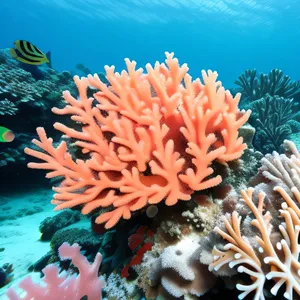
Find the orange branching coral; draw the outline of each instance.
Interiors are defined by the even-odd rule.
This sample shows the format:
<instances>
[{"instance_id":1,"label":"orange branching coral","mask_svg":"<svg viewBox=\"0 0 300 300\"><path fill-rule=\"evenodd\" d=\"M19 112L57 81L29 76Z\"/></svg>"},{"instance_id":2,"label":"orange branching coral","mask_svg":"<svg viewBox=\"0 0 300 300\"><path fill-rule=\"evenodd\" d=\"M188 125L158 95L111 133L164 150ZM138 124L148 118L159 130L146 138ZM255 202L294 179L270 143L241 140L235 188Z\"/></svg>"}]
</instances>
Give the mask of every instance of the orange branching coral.
<instances>
[{"instance_id":1,"label":"orange branching coral","mask_svg":"<svg viewBox=\"0 0 300 300\"><path fill-rule=\"evenodd\" d=\"M254 300L265 299L263 292L266 279L275 281L271 293L276 296L281 286L285 285L285 290L284 297L287 299L293 299L293 291L300 296L300 264L298 260L300 252L299 236L300 228L300 192L295 186L291 190L297 203L290 196L282 187L278 186L273 189L278 192L283 198L282 209L280 212L283 222L279 227L281 237L276 239L279 241L274 245L274 234L272 226L270 222L272 217L269 211L264 212L264 201L265 195L262 191L258 196L258 204L255 205L252 198L254 189L250 188L246 191L242 191L242 196L246 204L251 210L255 217L250 224L258 229L258 235L256 238L257 244L248 242L247 238L242 236L240 227L241 219L237 212L233 212L232 216L227 215L224 219L226 232L218 227L214 230L221 235L228 243L224 246L224 251L219 250L215 247L213 251L214 257L214 261L210 266L210 270L218 271L219 269L228 265L231 268L238 266L237 271L249 275L254 283L247 285L237 284L237 289L242 291L238 299L244 299L251 291L255 293Z\"/></svg>"},{"instance_id":2,"label":"orange branching coral","mask_svg":"<svg viewBox=\"0 0 300 300\"><path fill-rule=\"evenodd\" d=\"M148 205L165 200L166 205L174 205L180 200L189 200L193 191L206 189L221 183L221 176L213 176L213 170L210 166L215 159L224 162L239 158L246 146L238 135L238 129L249 119L250 111L242 112L238 110L239 95L233 98L217 80L217 72L202 72L204 84L198 80L192 81L186 64L180 66L177 59L173 58L173 54L166 53L166 64L146 65L147 75L140 69L136 69L136 62L125 59L128 71L116 73L113 67L105 67L107 79L111 86L103 84L97 75L74 79L79 91L79 100L72 97L69 92L62 93L67 104L63 109L53 108L53 112L60 115L71 115L71 119L82 125L82 130L72 129L60 123L55 123L54 127L66 136L77 140L76 145L81 148L82 152L89 155L89 159L74 161L68 151L66 142L62 142L56 149L53 145L52 139L47 138L43 128L37 129L40 140L32 141L42 150L25 149L26 153L44 161L43 163L30 163L28 167L50 170L46 177L50 178L61 176L65 178L61 185L55 188L56 194L52 203L57 205L56 209L63 209L83 204L82 214L86 214L99 207L112 207L111 211L102 214L96 219L97 223L106 223L106 229L114 226L120 218L129 219L132 213ZM87 90L89 86L99 90L92 99L87 97Z\"/></svg>"}]
</instances>

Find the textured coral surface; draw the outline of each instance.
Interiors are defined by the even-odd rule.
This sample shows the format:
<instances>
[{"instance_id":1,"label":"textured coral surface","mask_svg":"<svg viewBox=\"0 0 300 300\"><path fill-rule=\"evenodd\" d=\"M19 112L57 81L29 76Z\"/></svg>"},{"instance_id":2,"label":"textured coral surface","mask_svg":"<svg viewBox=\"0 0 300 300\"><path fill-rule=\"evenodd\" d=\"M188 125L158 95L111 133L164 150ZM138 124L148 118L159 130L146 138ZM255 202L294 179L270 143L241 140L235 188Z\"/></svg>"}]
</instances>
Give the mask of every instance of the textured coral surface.
<instances>
[{"instance_id":1,"label":"textured coral surface","mask_svg":"<svg viewBox=\"0 0 300 300\"><path fill-rule=\"evenodd\" d=\"M240 94L233 98L217 80L217 72L202 72L203 84L197 78L194 82L188 74L187 64L180 66L172 54L166 53L166 65L157 62L154 66L146 65L147 74L141 69L136 69L136 62L126 59L127 70L117 74L113 67L106 67L106 76L111 86L102 83L97 75L80 78L74 77L79 91L79 98L75 99L69 92L64 92L63 96L67 104L63 109L54 108L53 112L60 115L70 115L72 120L76 122L76 130L55 122L54 127L68 137L76 140L76 144L88 158L74 161L68 151L68 145L64 141L55 149L51 138L47 138L44 128L38 128L39 140L33 141L41 150L25 149L26 153L43 161L42 163L30 163L28 167L48 170L47 178L61 177L65 178L59 187L55 187L56 194L52 203L57 205L56 209L63 209L83 204L82 214L86 214L97 208L109 207L109 211L103 213L96 219L96 223L106 223L106 229L114 226L121 218L129 219L132 213L150 204L155 204L164 200L167 206L175 205L180 200L190 200L193 191L206 189L219 184L223 179L215 173L211 165L214 160L224 163L239 158L246 146L238 135L238 129L248 120L250 112L239 111L238 106ZM87 93L88 86L99 90L92 98L88 98Z\"/></svg>"}]
</instances>

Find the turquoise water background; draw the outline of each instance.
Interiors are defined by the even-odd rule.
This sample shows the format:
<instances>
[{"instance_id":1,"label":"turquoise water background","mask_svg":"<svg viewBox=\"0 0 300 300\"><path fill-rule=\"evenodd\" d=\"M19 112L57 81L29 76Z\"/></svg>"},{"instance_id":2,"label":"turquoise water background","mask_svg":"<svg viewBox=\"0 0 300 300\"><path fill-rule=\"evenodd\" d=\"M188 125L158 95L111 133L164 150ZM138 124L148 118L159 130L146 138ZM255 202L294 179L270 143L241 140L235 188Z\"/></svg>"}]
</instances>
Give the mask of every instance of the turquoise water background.
<instances>
[{"instance_id":1,"label":"turquoise water background","mask_svg":"<svg viewBox=\"0 0 300 300\"><path fill-rule=\"evenodd\" d=\"M0 21L1 31L0 48L10 48L16 39L26 39L45 51L51 50L53 67L58 70L74 70L77 63L82 63L95 72L103 71L103 65L115 65L119 71L124 67L124 57L135 59L142 68L147 62L153 63L164 58L164 51L173 51L182 63L187 62L193 76L200 76L200 69L211 69L219 71L221 81L230 88L238 75L248 68L256 68L260 71L267 72L273 68L279 68L295 80L299 79L300 51L300 0L294 0L225 0L221 1L217 0L1 0Z\"/></svg>"}]
</instances>

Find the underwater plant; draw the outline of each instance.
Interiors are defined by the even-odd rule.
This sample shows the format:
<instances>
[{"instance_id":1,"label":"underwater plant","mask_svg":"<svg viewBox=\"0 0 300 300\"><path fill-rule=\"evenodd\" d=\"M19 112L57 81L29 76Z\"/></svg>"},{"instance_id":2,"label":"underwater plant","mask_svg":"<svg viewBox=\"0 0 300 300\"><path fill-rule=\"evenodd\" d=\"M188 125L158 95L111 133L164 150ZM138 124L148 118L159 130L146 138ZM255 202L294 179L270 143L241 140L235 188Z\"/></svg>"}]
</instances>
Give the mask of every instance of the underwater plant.
<instances>
[{"instance_id":1,"label":"underwater plant","mask_svg":"<svg viewBox=\"0 0 300 300\"><path fill-rule=\"evenodd\" d=\"M260 99L253 101L249 106L252 111L249 122L256 130L253 142L253 146L258 150L264 154L274 151L281 152L283 141L288 138L291 133L300 131L300 124L296 119L297 113L294 113L294 109L295 103L292 99L288 99L277 96L266 95L266 96Z\"/></svg>"},{"instance_id":2,"label":"underwater plant","mask_svg":"<svg viewBox=\"0 0 300 300\"><path fill-rule=\"evenodd\" d=\"M300 85L300 81L294 81L288 76L283 74L283 70L273 69L267 74L262 73L258 75L256 70L247 70L241 74L235 84L240 86L233 91L242 93L241 102L241 107L253 110L249 122L256 130L253 146L264 154L274 151L280 151L284 139L288 139L291 133L296 132L300 129L297 121L293 120L296 118L296 111L294 106L299 105Z\"/></svg>"},{"instance_id":3,"label":"underwater plant","mask_svg":"<svg viewBox=\"0 0 300 300\"><path fill-rule=\"evenodd\" d=\"M176 204L180 200L189 201L193 192L209 188L219 184L222 180L220 175L215 174L211 164L215 161L225 162L235 160L241 156L246 146L238 135L238 129L249 119L250 111L239 111L238 106L240 98L239 94L234 97L217 81L217 72L202 72L204 85L197 78L194 82L188 74L187 64L180 66L177 59L173 58L173 53L166 53L166 65L157 62L154 67L147 63L147 74L141 69L135 69L136 62L125 59L128 71L115 74L114 67L105 67L107 79L111 86L104 85L97 75L74 79L79 92L79 99L73 98L69 92L62 93L67 104L63 109L53 108L53 112L59 115L71 115L71 119L82 129L74 129L57 122L53 126L67 137L77 140L76 144L88 158L73 160L68 151L68 144L63 141L55 149L52 139L47 137L44 128L37 128L39 139L32 141L40 150L25 148L26 153L44 162L38 163L29 163L28 167L48 170L47 178L64 177L60 186L53 188L56 192L52 203L56 205L56 210L82 205L82 213L86 215L97 208L105 208L105 212L101 211L95 223L105 223L106 229L114 226L121 218L129 219L132 213L150 204L155 204L163 201L169 206ZM89 85L99 90L90 98L86 97Z\"/></svg>"},{"instance_id":4,"label":"underwater plant","mask_svg":"<svg viewBox=\"0 0 300 300\"><path fill-rule=\"evenodd\" d=\"M258 76L257 70L247 70L242 74L238 78L234 83L240 87L235 89L235 92L238 92L242 94L241 105L243 106L251 103L251 101L259 99L266 96L268 94L271 96L277 96L285 98L292 98L299 94L300 94L300 81L293 81L288 75L284 75L282 70L276 69L271 70L268 74L260 73Z\"/></svg>"}]
</instances>

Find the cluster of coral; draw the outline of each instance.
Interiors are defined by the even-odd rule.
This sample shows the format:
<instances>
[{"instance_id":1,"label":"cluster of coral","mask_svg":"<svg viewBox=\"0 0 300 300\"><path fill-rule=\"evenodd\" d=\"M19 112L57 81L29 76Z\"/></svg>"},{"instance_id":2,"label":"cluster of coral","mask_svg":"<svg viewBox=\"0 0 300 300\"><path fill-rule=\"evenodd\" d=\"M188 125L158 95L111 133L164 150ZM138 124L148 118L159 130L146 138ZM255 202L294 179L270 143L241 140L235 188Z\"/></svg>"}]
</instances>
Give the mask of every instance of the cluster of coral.
<instances>
[{"instance_id":1,"label":"cluster of coral","mask_svg":"<svg viewBox=\"0 0 300 300\"><path fill-rule=\"evenodd\" d=\"M300 147L299 130L300 132L300 116L299 112L300 104L300 81L294 81L288 76L283 74L283 70L273 69L267 74L262 73L258 75L256 70L247 70L239 76L238 80L234 83L239 86L233 91L242 93L241 107L251 109L252 113L249 122L256 130L256 134L254 138L253 145L257 150L264 154L271 153L272 151L283 152L282 144L285 139L289 139L294 140L298 147Z\"/></svg>"},{"instance_id":2,"label":"cluster of coral","mask_svg":"<svg viewBox=\"0 0 300 300\"><path fill-rule=\"evenodd\" d=\"M27 291L28 299L46 294L63 295L79 300L86 296L90 299L196 299L204 295L210 298L224 296L242 299L249 295L254 299L277 296L289 299L300 296L299 234L300 230L300 155L294 142L285 140L282 147L286 154L273 153L264 155L253 148L252 142L255 130L247 124L252 110L239 110L240 93L234 96L224 89L215 72L202 72L203 81L189 77L187 65L180 65L171 52L166 54L166 64L147 65L145 74L133 61L126 60L127 71L115 72L114 67L105 67L109 85L101 81L98 76L74 77L80 97L73 97L70 92L64 92L65 107L51 109L55 114L70 117L66 124L56 122L53 127L63 133L64 140L56 145L41 126L37 130L39 139L33 139L34 146L24 151L38 161L29 163L30 168L47 170L47 178L59 179L52 202L57 210L68 209L41 224L42 240L51 240L51 251L33 266L33 270L44 270L43 285L38 285L26 278L19 287ZM267 110L292 110L294 101L288 100L290 106L279 104L270 97L293 97L299 92L298 83L292 83L276 71L271 71L269 80L277 79L279 88L267 83L267 79L262 75L259 83L254 78L256 74L250 73L252 83L244 97L258 97L268 105ZM76 223L82 218L90 218L92 231L78 227L64 228ZM58 268L52 262L59 262L62 269L69 270L62 276L58 276ZM19 299L15 291L11 288L8 293L10 299ZM269 92L282 89L282 85L286 90L284 95ZM85 252L86 259L80 254L78 243ZM74 266L64 262L65 258L71 258ZM252 107L260 105L255 100ZM95 93L90 96L91 87ZM268 95L262 94L268 89Z\"/></svg>"},{"instance_id":3,"label":"cluster of coral","mask_svg":"<svg viewBox=\"0 0 300 300\"><path fill-rule=\"evenodd\" d=\"M6 177L8 182L14 178L17 173L27 174L26 165L28 161L23 152L24 148L29 145L29 141L35 136L36 127L43 124L53 136L58 136L53 128L52 124L55 120L51 111L52 106L62 106L63 103L61 95L64 90L70 90L73 94L77 91L72 79L72 75L66 71L60 73L46 66L39 68L21 63L11 58L8 48L0 51L0 111L1 125L13 131L16 137L12 143L1 143L0 148L0 169Z\"/></svg>"},{"instance_id":4,"label":"cluster of coral","mask_svg":"<svg viewBox=\"0 0 300 300\"><path fill-rule=\"evenodd\" d=\"M80 147L87 158L74 161L65 141L54 147L52 140L47 138L44 128L37 128L39 140L33 140L34 144L42 151L26 148L26 153L44 161L40 163L30 163L28 167L49 170L48 178L61 176L65 178L60 186L55 188L56 193L52 202L57 205L57 209L68 208L83 204L82 213L87 214L98 208L108 208L110 212L102 212L96 220L97 224L106 222L107 229L115 225L121 218L129 219L132 213L148 205L164 201L168 206L175 205L179 200L190 201L192 192L208 189L221 183L222 177L216 174L211 166L215 160L224 163L239 158L246 146L238 135L238 129L249 119L250 111L242 112L238 110L239 94L234 99L217 81L217 72L203 72L204 86L199 80L193 81L187 73L188 69L186 65L180 66L172 54L167 54L166 65L157 63L154 68L147 64L147 75L143 74L141 69L135 70L135 62L126 61L128 72L114 73L114 68L106 68L106 75L111 85L110 88L101 82L98 76L79 79L75 76L75 82L79 91L79 99L73 98L69 92L64 92L64 99L69 104L62 109L53 108L54 113L62 115L70 115L72 120L83 125L78 130L55 122L54 127L70 139L76 139L75 146ZM88 98L86 91L89 85L101 90L94 94L94 98Z\"/></svg>"}]
</instances>

